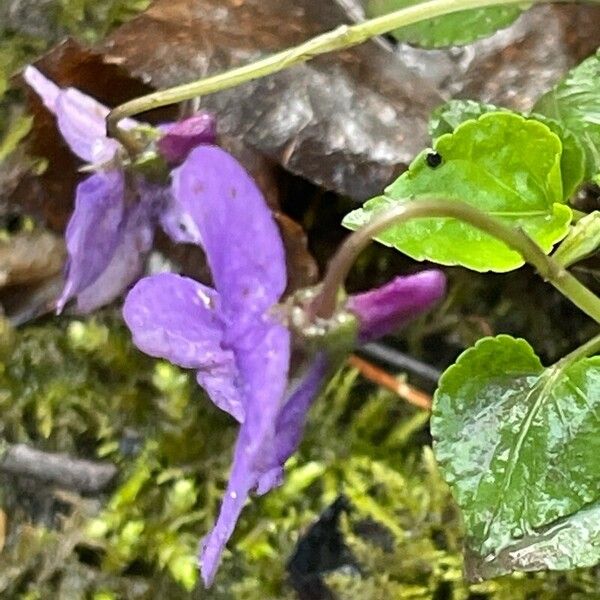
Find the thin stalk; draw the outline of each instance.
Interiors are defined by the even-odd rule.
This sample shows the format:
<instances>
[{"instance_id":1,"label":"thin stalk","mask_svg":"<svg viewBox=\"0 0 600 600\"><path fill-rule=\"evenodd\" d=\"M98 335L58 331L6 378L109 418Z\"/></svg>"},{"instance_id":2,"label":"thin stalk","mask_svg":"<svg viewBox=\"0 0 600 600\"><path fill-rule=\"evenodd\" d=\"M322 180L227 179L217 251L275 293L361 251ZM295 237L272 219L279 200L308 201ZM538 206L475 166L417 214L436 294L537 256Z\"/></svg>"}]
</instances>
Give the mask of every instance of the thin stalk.
<instances>
[{"instance_id":1,"label":"thin stalk","mask_svg":"<svg viewBox=\"0 0 600 600\"><path fill-rule=\"evenodd\" d=\"M561 371L563 371L575 362L586 357L597 354L600 350L600 334L599 334L570 353L562 358L560 360L556 365Z\"/></svg>"},{"instance_id":2,"label":"thin stalk","mask_svg":"<svg viewBox=\"0 0 600 600\"><path fill-rule=\"evenodd\" d=\"M122 141L126 147L128 140L123 138L117 123L122 119L157 108L173 104L234 87L240 84L278 72L298 64L304 63L320 55L349 48L361 44L373 37L384 34L399 28L437 17L464 10L505 5L522 4L524 0L430 0L423 3L411 6L353 25L342 25L333 30L321 34L297 46L276 53L252 63L192 82L152 93L127 102L113 109L107 117L107 130L109 135ZM554 0L532 0L537 3L551 2ZM600 0L587 0L597 4Z\"/></svg>"},{"instance_id":3,"label":"thin stalk","mask_svg":"<svg viewBox=\"0 0 600 600\"><path fill-rule=\"evenodd\" d=\"M582 310L600 324L600 299L582 284L551 257L547 256L537 244L522 230L512 228L472 206L462 202L449 202L441 200L424 200L426 201L402 203L388 210L374 216L370 222L350 235L341 246L329 264L319 295L313 300L312 311L314 315L323 318L330 318L337 308L339 290L343 288L346 277L359 255L375 236L393 225L398 225L414 218L437 217L455 218L468 223L504 242L507 246L521 254L525 261L535 267L539 274Z\"/></svg>"}]
</instances>

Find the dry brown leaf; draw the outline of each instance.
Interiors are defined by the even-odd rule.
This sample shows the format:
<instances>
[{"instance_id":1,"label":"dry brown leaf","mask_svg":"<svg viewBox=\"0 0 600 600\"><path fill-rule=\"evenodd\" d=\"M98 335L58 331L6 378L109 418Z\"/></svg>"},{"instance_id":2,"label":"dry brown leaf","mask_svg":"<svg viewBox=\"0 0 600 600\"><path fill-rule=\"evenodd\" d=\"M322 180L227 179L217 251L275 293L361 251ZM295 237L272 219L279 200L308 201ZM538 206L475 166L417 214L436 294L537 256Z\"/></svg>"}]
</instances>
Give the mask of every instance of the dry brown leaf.
<instances>
[{"instance_id":1,"label":"dry brown leaf","mask_svg":"<svg viewBox=\"0 0 600 600\"><path fill-rule=\"evenodd\" d=\"M274 75L205 97L201 104L219 115L219 132L242 139L245 143L274 159L291 171L327 188L360 200L378 193L407 164L426 142L426 122L429 111L442 100L433 87L423 79L411 74L398 58L375 43L369 42L359 47L325 56ZM346 15L335 2L317 0L157 0L146 12L117 30L102 48L107 60L125 68L158 88L169 87L250 62L262 56L302 42L347 20Z\"/></svg>"}]
</instances>

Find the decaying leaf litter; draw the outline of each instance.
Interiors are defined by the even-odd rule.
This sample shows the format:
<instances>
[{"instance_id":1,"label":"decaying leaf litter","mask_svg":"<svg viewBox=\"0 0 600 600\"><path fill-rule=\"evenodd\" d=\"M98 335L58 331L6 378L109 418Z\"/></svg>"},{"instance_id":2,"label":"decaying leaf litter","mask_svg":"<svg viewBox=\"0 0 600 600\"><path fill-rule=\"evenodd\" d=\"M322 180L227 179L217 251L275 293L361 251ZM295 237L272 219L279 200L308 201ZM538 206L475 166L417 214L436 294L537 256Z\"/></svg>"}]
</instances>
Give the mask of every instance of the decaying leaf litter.
<instances>
[{"instance_id":1,"label":"decaying leaf litter","mask_svg":"<svg viewBox=\"0 0 600 600\"><path fill-rule=\"evenodd\" d=\"M221 487L227 465L223 461L216 482L206 461L221 451L209 446L196 429L197 408L190 405L189 395L200 396L183 374L147 362L135 372L126 338L109 312L88 323L68 317L56 325L47 320L13 332L7 350L6 409L12 411L5 439L88 458L108 457L123 466L123 484L91 529L73 537L73 523L89 510L95 514L102 503L57 495L57 506L31 507L26 516L52 526L45 542L5 578L7 594L26 593L31 570L45 564L31 590L47 595L50 584L57 597L109 593L131 597L162 597L175 579L187 586L192 579L189 558L195 551L196 520L169 529L169 520L216 502L215 486ZM436 51L448 74L422 74L421 51L375 43L204 99L202 106L215 111L225 144L251 169L268 199L304 225L321 268L342 234L339 221L356 202L376 193L426 145L428 113L450 94L525 110L571 66L598 47L597 32L583 32L599 9L568 6L536 8L507 30L455 53ZM283 561L277 574L270 572L275 552L292 556L296 538L333 499L343 481L355 511L343 524L360 567L331 575L331 587L343 597L412 594L467 597L458 560L456 515L423 447L423 418L397 419L406 409L359 383L350 395L333 390L338 413L312 416L318 426L293 466L295 489L281 488L279 497L265 499L243 525L236 548L249 579L231 573L232 585L215 590L215 597L258 597L268 588L273 598L287 595ZM310 1L288 6L265 3L156 3L149 11L125 25L89 52L71 43L61 45L39 64L61 84L76 86L113 105L154 86L174 84L256 58L261 52L286 47L345 19L336 4L324 10ZM443 367L485 330L523 334L550 360L589 336L587 323L555 296L545 293L534 306L523 306L518 297L538 284L528 274L514 273L508 280L449 271L454 284L453 295L433 314L394 342L436 367ZM52 158L40 179L40 162L27 163L31 173L3 193L3 211L9 221L32 219L34 236L45 229L60 234L70 213L77 168L47 117L38 106L30 142L33 156ZM470 593L497 597L581 593L593 588L594 574L585 572L558 583L554 577L499 581ZM359 289L387 280L391 273L414 268L408 260L373 246L358 265L352 283ZM5 303L31 315L45 312L45 305L28 286L4 286ZM79 351L81 394L63 402L68 384L49 377L48 370L62 369ZM347 467L318 438L327 427L357 437L344 452L351 460ZM198 269L199 255L195 248L177 249L158 239L163 256L184 268ZM121 364L120 391L97 416L89 413L94 401L114 393L102 374ZM180 417L186 410L197 447L185 449L192 457L181 457L170 447L183 437ZM360 524L365 521L392 535L398 549L390 555L377 544L377 535ZM40 379L27 394L14 387L33 364L40 367ZM159 415L168 415L165 432L154 431L151 414L144 414L143 395ZM289 259L310 265L298 228ZM132 401L139 388L136 413L115 425L112 414ZM293 10L298 14L298 28L283 35L278 23ZM44 557L58 543L72 568ZM378 559L384 565L399 561L391 579L379 577ZM12 553L32 536L20 533L22 525L14 528ZM372 426L388 411L397 416L391 429ZM112 82L117 71L121 85L102 86L103 69ZM280 519L282 534L269 534L269 523ZM24 234L19 232L6 237L8 251ZM411 489L399 519L397 501ZM419 541L398 543L415 530ZM300 503L291 516L285 507L291 501ZM207 524L213 516L190 513ZM297 499L297 489L308 489L308 497ZM153 497L137 503L141 490ZM535 31L548 35L536 45ZM381 482L382 491L371 489L373 481ZM419 503L428 496L429 512ZM345 374L346 392L353 374ZM174 72L173 63L181 64L183 72ZM539 320L540 301L547 309ZM152 38L152 51L143 45Z\"/></svg>"}]
</instances>

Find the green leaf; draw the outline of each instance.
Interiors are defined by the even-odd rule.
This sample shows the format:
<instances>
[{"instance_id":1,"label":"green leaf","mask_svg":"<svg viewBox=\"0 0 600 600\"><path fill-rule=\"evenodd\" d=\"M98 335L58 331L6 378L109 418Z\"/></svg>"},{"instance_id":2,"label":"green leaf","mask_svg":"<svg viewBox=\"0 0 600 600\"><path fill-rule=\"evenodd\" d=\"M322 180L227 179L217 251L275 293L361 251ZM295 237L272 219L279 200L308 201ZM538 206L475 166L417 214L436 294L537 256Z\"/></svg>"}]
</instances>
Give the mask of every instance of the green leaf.
<instances>
[{"instance_id":1,"label":"green leaf","mask_svg":"<svg viewBox=\"0 0 600 600\"><path fill-rule=\"evenodd\" d=\"M561 159L561 169L564 200L572 197L584 179L585 173L585 150L573 133L565 128L557 121L540 114L533 114L528 117L542 122L554 133L560 138L563 148ZM483 114L500 111L515 114L519 114L491 104L480 103L470 100L451 100L436 109L431 115L428 127L430 135L434 140L444 134L453 132L459 125L468 120L479 118Z\"/></svg>"},{"instance_id":2,"label":"green leaf","mask_svg":"<svg viewBox=\"0 0 600 600\"><path fill-rule=\"evenodd\" d=\"M515 570L561 569L594 564L600 560L600 524L596 505L600 500L600 437L597 432L600 407L600 356L544 368L527 341L502 335L481 340L444 373L435 396L431 423L435 454L443 474L462 510L466 529L467 573L472 579L495 576ZM592 524L591 508L597 517L591 529L586 528Z\"/></svg>"},{"instance_id":3,"label":"green leaf","mask_svg":"<svg viewBox=\"0 0 600 600\"><path fill-rule=\"evenodd\" d=\"M455 45L463 45L491 35L500 29L507 27L515 21L522 11L524 7L514 6L493 7L465 10L393 30L392 34L398 41L429 48L436 48ZM367 14L371 17L380 16L396 10L423 3L415 0L369 0L367 6Z\"/></svg>"},{"instance_id":4,"label":"green leaf","mask_svg":"<svg viewBox=\"0 0 600 600\"><path fill-rule=\"evenodd\" d=\"M428 131L432 139L435 140L444 134L453 133L457 127L466 121L478 118L484 114L503 111L512 112L507 109L490 104L482 103L471 100L453 99L436 108L431 114L428 125Z\"/></svg>"},{"instance_id":5,"label":"green leaf","mask_svg":"<svg viewBox=\"0 0 600 600\"><path fill-rule=\"evenodd\" d=\"M589 181L600 174L600 52L587 59L568 73L564 80L543 96L535 105L534 112L539 113L556 120L566 129L573 133L585 150L586 156L585 180Z\"/></svg>"},{"instance_id":6,"label":"green leaf","mask_svg":"<svg viewBox=\"0 0 600 600\"><path fill-rule=\"evenodd\" d=\"M559 138L540 122L505 112L495 112L464 123L452 134L443 135L435 142L435 151L442 157L442 163L433 169L428 162L429 151L425 151L416 158L406 172L385 190L386 195L369 200L363 207L350 213L344 220L344 226L355 229L370 221L373 215L398 203L435 198L466 202L514 227L521 227L548 253L553 244L565 236L572 216L571 211L563 202L560 166L562 147ZM376 238L379 242L393 246L417 260L427 260L448 265L460 265L479 271L508 271L523 265L522 258L503 243L471 226L455 219L443 218L424 218L391 227Z\"/></svg>"},{"instance_id":7,"label":"green leaf","mask_svg":"<svg viewBox=\"0 0 600 600\"><path fill-rule=\"evenodd\" d=\"M581 219L572 227L569 233L557 249L553 256L561 265L567 267L597 251L600 246L600 211L594 211Z\"/></svg>"},{"instance_id":8,"label":"green leaf","mask_svg":"<svg viewBox=\"0 0 600 600\"><path fill-rule=\"evenodd\" d=\"M539 114L533 114L529 117L542 122L554 133L561 139L563 149L561 159L561 171L563 187L563 196L566 201L572 198L585 179L586 154L576 135L569 130L565 128L557 121Z\"/></svg>"}]
</instances>

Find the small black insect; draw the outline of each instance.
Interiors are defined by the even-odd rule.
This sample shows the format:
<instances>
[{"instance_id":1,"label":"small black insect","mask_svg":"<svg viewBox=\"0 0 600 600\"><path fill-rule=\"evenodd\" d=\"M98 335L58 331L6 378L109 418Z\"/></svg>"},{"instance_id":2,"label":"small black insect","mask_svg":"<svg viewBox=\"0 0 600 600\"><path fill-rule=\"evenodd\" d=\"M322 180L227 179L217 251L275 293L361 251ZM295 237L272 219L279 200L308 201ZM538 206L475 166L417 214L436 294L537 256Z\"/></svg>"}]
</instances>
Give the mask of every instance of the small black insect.
<instances>
[{"instance_id":1,"label":"small black insect","mask_svg":"<svg viewBox=\"0 0 600 600\"><path fill-rule=\"evenodd\" d=\"M426 162L429 167L434 168L438 167L442 162L442 157L439 153L435 152L431 152L427 154L426 158Z\"/></svg>"}]
</instances>

